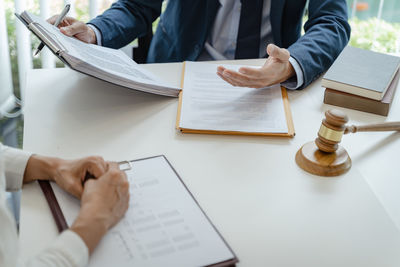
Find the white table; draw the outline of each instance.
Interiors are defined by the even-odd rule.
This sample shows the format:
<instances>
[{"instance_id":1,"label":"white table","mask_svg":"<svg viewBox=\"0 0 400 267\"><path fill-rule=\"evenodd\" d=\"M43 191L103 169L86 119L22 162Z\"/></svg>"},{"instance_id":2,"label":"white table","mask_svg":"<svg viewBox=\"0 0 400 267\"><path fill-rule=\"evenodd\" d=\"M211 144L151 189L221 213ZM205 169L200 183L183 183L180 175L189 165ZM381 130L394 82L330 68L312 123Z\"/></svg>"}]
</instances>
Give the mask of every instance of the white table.
<instances>
[{"instance_id":1,"label":"white table","mask_svg":"<svg viewBox=\"0 0 400 267\"><path fill-rule=\"evenodd\" d=\"M400 176L397 171L398 160L397 155L400 148L400 133L360 133L344 137L342 144L348 151L353 161L353 168L348 174L338 178L323 178L307 174L296 166L294 159L295 153L301 145L315 138L323 117L323 112L333 106L323 105L323 92L319 80L304 90L288 92L296 131L295 139L255 137L197 135L181 134L175 130L177 99L146 94L118 87L66 69L31 70L28 75L25 109L24 149L42 154L70 158L99 154L110 160L133 159L162 154L166 155L203 208L239 257L242 266L400 266L400 237L398 229L400 225ZM56 227L46 202L37 184L25 185L22 195L20 231L23 258L32 256L52 241L57 235ZM375 123L400 119L400 104L397 95L388 118L344 109L354 124ZM181 72L181 63L143 65L172 83L179 84ZM262 65L260 60L241 62ZM372 194L370 186L379 200Z\"/></svg>"}]
</instances>

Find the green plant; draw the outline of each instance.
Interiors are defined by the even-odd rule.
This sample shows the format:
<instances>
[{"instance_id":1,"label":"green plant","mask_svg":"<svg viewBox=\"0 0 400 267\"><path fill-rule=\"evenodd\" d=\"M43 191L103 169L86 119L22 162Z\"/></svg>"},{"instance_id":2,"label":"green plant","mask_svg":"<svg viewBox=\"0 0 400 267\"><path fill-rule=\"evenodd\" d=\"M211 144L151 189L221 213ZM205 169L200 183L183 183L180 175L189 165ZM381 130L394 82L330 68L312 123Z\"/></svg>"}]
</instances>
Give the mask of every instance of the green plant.
<instances>
[{"instance_id":1,"label":"green plant","mask_svg":"<svg viewBox=\"0 0 400 267\"><path fill-rule=\"evenodd\" d=\"M385 53L399 53L400 45L400 23L390 23L383 20L379 20L376 18L371 18L366 20L362 20L355 18L349 21L352 29L352 35L350 41L350 45L361 48Z\"/></svg>"}]
</instances>

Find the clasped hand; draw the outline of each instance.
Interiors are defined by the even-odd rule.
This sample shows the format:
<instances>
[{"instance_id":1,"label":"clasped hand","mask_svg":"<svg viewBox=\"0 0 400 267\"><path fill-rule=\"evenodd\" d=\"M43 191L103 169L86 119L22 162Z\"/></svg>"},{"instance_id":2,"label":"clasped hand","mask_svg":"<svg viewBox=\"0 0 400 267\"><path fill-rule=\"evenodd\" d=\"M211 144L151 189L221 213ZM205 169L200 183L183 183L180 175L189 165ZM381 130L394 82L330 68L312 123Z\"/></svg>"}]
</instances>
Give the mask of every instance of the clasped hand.
<instances>
[{"instance_id":1,"label":"clasped hand","mask_svg":"<svg viewBox=\"0 0 400 267\"><path fill-rule=\"evenodd\" d=\"M122 218L129 206L129 184L125 172L121 171L117 163L107 162L100 157L88 157L76 160L68 160L32 155L28 161L24 175L24 184L36 180L50 180L55 182L63 189L81 200L81 208L78 216L70 229L80 235L86 244L90 251L93 251L98 242L105 233ZM89 174L94 178L86 181L87 174Z\"/></svg>"}]
</instances>

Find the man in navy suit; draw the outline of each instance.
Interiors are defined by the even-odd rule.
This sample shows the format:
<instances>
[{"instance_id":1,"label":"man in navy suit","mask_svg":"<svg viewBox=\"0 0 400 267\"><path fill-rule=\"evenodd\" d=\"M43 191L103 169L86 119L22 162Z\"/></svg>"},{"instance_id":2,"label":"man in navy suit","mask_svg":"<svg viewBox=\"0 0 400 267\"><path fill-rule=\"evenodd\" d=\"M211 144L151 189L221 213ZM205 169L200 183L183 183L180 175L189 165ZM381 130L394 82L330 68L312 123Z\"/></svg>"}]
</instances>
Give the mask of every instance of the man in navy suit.
<instances>
[{"instance_id":1,"label":"man in navy suit","mask_svg":"<svg viewBox=\"0 0 400 267\"><path fill-rule=\"evenodd\" d=\"M160 17L160 21L149 50L147 62L175 62L189 60L211 60L257 58L267 57L263 68L257 69L243 67L238 72L219 67L218 74L221 78L233 85L259 88L280 83L290 89L304 88L316 79L329 68L348 42L350 35L350 27L347 21L347 9L346 0L308 0L308 19L304 26L305 34L301 37L302 20L307 3L307 0L169 0L165 11L161 16L162 0L119 0L101 15L86 24L69 17L60 24L62 32L69 36L74 36L83 41L114 48L122 47L138 37L146 35L152 27L152 22Z\"/></svg>"}]
</instances>

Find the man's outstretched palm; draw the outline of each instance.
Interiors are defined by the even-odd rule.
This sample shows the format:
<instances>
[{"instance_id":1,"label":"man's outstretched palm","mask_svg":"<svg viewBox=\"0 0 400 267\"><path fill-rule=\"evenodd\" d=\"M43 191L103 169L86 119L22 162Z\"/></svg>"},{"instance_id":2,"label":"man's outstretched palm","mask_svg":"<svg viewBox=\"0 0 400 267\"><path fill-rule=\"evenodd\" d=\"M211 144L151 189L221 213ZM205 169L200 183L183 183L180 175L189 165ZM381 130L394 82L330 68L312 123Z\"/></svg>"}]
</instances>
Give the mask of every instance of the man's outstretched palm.
<instances>
[{"instance_id":1,"label":"man's outstretched palm","mask_svg":"<svg viewBox=\"0 0 400 267\"><path fill-rule=\"evenodd\" d=\"M257 88L261 88L284 82L296 74L293 67L289 61L290 56L290 52L286 49L270 44L267 48L267 52L269 56L264 65L260 68L256 68L244 67L240 68L238 72L224 68L223 66L218 66L217 74L224 80L234 86Z\"/></svg>"}]
</instances>

